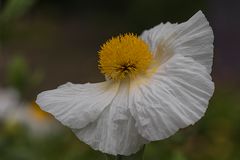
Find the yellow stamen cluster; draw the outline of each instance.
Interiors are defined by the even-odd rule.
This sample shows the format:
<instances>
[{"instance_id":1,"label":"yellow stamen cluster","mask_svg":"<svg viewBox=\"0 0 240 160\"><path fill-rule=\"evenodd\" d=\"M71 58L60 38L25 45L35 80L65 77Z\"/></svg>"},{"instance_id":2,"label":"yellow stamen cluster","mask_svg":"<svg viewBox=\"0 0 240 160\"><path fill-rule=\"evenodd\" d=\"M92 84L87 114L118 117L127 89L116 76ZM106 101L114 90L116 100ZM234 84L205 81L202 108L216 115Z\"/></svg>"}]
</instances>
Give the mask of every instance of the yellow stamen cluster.
<instances>
[{"instance_id":1,"label":"yellow stamen cluster","mask_svg":"<svg viewBox=\"0 0 240 160\"><path fill-rule=\"evenodd\" d=\"M141 73L145 73L151 62L153 58L151 52L150 52L147 44L141 39L135 35L133 34L125 34L115 37L114 37L101 46L101 50L99 52L99 68L103 74L107 77L114 80L121 80L127 77L134 78L137 74Z\"/></svg>"}]
</instances>

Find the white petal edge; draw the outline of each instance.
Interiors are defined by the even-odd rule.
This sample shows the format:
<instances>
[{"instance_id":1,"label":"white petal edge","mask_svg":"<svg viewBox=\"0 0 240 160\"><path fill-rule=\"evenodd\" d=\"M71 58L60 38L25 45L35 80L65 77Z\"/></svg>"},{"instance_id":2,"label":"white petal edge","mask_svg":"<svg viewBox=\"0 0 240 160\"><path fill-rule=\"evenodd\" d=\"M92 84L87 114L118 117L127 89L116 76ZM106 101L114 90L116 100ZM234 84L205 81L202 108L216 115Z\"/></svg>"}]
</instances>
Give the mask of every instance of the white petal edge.
<instances>
[{"instance_id":1,"label":"white petal edge","mask_svg":"<svg viewBox=\"0 0 240 160\"><path fill-rule=\"evenodd\" d=\"M145 138L150 141L159 140L166 138L172 135L180 129L195 123L204 115L208 105L209 100L213 94L214 88L214 84L211 79L211 77L204 66L198 63L190 57L185 57L181 55L175 55L164 64L159 67L157 72L149 79L144 83L138 86L133 80L130 92L130 105L129 105L131 113L136 121L136 127L138 128L138 132Z\"/></svg>"},{"instance_id":2,"label":"white petal edge","mask_svg":"<svg viewBox=\"0 0 240 160\"><path fill-rule=\"evenodd\" d=\"M135 126L135 121L130 112L128 107L129 83L121 82L121 85L117 94L109 106L105 108L105 109L96 121L92 123L81 129L74 129L73 131L77 136L81 140L90 145L93 149L98 150L104 153L115 155L119 154L127 156L136 152L145 144L149 142L141 136L138 132Z\"/></svg>"},{"instance_id":3,"label":"white petal edge","mask_svg":"<svg viewBox=\"0 0 240 160\"><path fill-rule=\"evenodd\" d=\"M57 89L41 92L37 97L36 103L40 106L41 109L51 114L64 125L75 129L79 129L84 127L90 123L96 120L103 111L111 102L115 96L117 92L119 87L119 83L115 83L110 81L105 81L107 82L95 83L91 84L91 83L80 84L76 84L68 83L57 88Z\"/></svg>"},{"instance_id":4,"label":"white petal edge","mask_svg":"<svg viewBox=\"0 0 240 160\"><path fill-rule=\"evenodd\" d=\"M204 15L200 10L187 21L183 23L179 24L174 24L168 23L164 24L162 23L156 26L149 30L144 31L140 37L149 45L151 50L156 58L161 61L167 59L171 56L175 54L179 54L183 55L187 57L192 57L196 61L206 67L209 73L211 73L211 70L213 58L213 42L214 38L212 29L209 25L209 23Z\"/></svg>"}]
</instances>

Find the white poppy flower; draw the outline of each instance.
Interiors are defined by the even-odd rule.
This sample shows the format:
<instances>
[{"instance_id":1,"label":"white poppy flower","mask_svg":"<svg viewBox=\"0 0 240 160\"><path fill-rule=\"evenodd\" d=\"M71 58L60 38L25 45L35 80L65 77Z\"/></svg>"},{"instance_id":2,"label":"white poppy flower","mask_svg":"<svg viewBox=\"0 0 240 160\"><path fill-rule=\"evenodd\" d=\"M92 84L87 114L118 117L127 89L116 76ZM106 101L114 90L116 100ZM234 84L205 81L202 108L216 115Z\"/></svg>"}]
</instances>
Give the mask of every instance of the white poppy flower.
<instances>
[{"instance_id":1,"label":"white poppy flower","mask_svg":"<svg viewBox=\"0 0 240 160\"><path fill-rule=\"evenodd\" d=\"M39 109L37 104L35 103L24 103L24 102L17 108L16 108L14 112L12 112L11 116L9 116L8 120L10 124L20 124L26 127L28 127L27 128L31 134L31 136L38 137L43 137L50 134L58 132L60 128L56 122L46 113Z\"/></svg>"},{"instance_id":2,"label":"white poppy flower","mask_svg":"<svg viewBox=\"0 0 240 160\"><path fill-rule=\"evenodd\" d=\"M191 18L186 22L179 24L163 23L149 30L144 31L142 35L138 37L132 34L126 34L111 39L104 44L99 52L99 67L101 72L105 74L107 80L105 82L97 83L76 84L68 83L56 89L44 92L39 94L36 101L42 109L52 114L63 124L71 128L78 138L88 144L94 149L113 155L129 155L138 151L143 145L152 141L164 139L172 135L178 130L194 123L200 119L204 114L214 90L214 84L211 79L210 75L211 71L213 54L213 32L208 22L203 13L199 11Z\"/></svg>"},{"instance_id":3,"label":"white poppy flower","mask_svg":"<svg viewBox=\"0 0 240 160\"><path fill-rule=\"evenodd\" d=\"M19 96L17 91L13 89L1 89L0 87L0 120L4 120L3 121L7 119L18 106L19 104Z\"/></svg>"}]
</instances>

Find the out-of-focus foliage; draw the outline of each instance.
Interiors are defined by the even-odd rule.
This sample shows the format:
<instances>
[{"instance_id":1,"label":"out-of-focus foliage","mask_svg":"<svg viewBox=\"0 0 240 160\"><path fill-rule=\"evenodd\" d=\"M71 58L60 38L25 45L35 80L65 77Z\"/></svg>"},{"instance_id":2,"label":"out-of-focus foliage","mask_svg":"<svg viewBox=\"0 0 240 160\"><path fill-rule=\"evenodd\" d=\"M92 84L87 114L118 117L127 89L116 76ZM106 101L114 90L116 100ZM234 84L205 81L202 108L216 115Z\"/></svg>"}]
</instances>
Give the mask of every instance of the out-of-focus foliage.
<instances>
[{"instance_id":1,"label":"out-of-focus foliage","mask_svg":"<svg viewBox=\"0 0 240 160\"><path fill-rule=\"evenodd\" d=\"M0 13L0 45L1 51L0 49L0 54L4 54L1 56L3 63L5 60L5 65L4 67L5 71L5 75L3 80L10 86L16 89L20 92L21 95L23 95L32 88L34 88L38 85L39 85L43 77L43 72L39 71L35 71L33 72L30 68L27 61L26 61L24 56L19 54L13 53L15 55L10 57L12 58L7 59L8 56L6 55L5 50L5 45L7 45L7 40L11 39L11 36L14 35L14 25L18 22L16 21L24 15L24 14L28 12L36 1L37 0L6 0L4 4L3 9Z\"/></svg>"},{"instance_id":2,"label":"out-of-focus foliage","mask_svg":"<svg viewBox=\"0 0 240 160\"><path fill-rule=\"evenodd\" d=\"M7 0L6 4L5 4L6 6L3 10L0 17L2 19L0 20L5 22L13 20L24 15L24 13L26 13L31 7L35 2L35 0Z\"/></svg>"},{"instance_id":3,"label":"out-of-focus foliage","mask_svg":"<svg viewBox=\"0 0 240 160\"><path fill-rule=\"evenodd\" d=\"M40 71L38 71L32 72L26 61L22 56L18 55L14 57L9 61L9 62L6 69L6 80L8 84L9 85L15 88L22 94L26 93L26 91L30 89L35 87L35 86L39 85L43 77L43 73Z\"/></svg>"},{"instance_id":4,"label":"out-of-focus foliage","mask_svg":"<svg viewBox=\"0 0 240 160\"><path fill-rule=\"evenodd\" d=\"M6 40L10 37L11 33L11 30L15 22L13 21L20 17L24 15L31 7L35 2L35 0L7 0L5 3L3 10L1 11L0 18L0 41L3 41L1 42L2 44L4 40Z\"/></svg>"},{"instance_id":5,"label":"out-of-focus foliage","mask_svg":"<svg viewBox=\"0 0 240 160\"><path fill-rule=\"evenodd\" d=\"M42 137L33 137L24 126L18 125L9 126L5 126L4 130L1 130L0 137L0 154L1 160L42 160L51 160L55 159L68 160L77 160L81 159L86 160L90 159L95 160L101 160L104 156L97 152L95 152L78 141L77 142L75 138L70 131L65 129L64 131Z\"/></svg>"}]
</instances>

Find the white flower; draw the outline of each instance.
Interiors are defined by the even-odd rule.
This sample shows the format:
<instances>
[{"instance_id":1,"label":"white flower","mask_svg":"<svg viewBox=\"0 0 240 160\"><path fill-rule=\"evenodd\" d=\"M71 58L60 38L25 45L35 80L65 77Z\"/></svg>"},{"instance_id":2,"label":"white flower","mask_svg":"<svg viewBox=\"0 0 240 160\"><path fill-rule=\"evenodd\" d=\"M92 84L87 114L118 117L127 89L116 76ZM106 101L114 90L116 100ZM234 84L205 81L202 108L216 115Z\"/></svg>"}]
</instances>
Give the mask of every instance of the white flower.
<instances>
[{"instance_id":1,"label":"white flower","mask_svg":"<svg viewBox=\"0 0 240 160\"><path fill-rule=\"evenodd\" d=\"M99 67L101 72L105 74L107 80L105 82L97 83L76 84L68 83L56 89L44 92L38 95L36 102L40 105L42 109L52 114L63 124L71 128L78 138L88 144L94 149L107 153L115 155L129 155L139 150L142 145L152 141L164 139L174 134L178 130L194 123L200 119L204 114L214 90L214 86L210 74L212 65L213 51L213 32L207 20L200 10L191 18L186 22L180 24L162 23L152 29L145 31L139 38L132 34L126 34L111 39L102 46L99 55Z\"/></svg>"},{"instance_id":2,"label":"white flower","mask_svg":"<svg viewBox=\"0 0 240 160\"><path fill-rule=\"evenodd\" d=\"M20 124L26 127L28 130L31 136L38 137L43 137L47 135L53 134L59 131L60 128L56 122L46 113L39 109L39 108L36 103L23 103L17 108L16 108L14 112L12 112L11 116L9 116L8 120L10 124Z\"/></svg>"},{"instance_id":3,"label":"white flower","mask_svg":"<svg viewBox=\"0 0 240 160\"><path fill-rule=\"evenodd\" d=\"M18 106L19 104L19 96L17 91L13 89L0 89L0 119L5 121L12 113Z\"/></svg>"},{"instance_id":4,"label":"white flower","mask_svg":"<svg viewBox=\"0 0 240 160\"><path fill-rule=\"evenodd\" d=\"M14 89L10 88L12 89L6 88L8 89L0 89L0 122L5 126L9 127L13 127L17 124L23 125L27 127L32 134L32 135L37 136L43 136L50 133L55 133L52 131L59 131L59 126L52 120L48 114L39 109L36 103L29 103L21 102L19 93Z\"/></svg>"}]
</instances>

